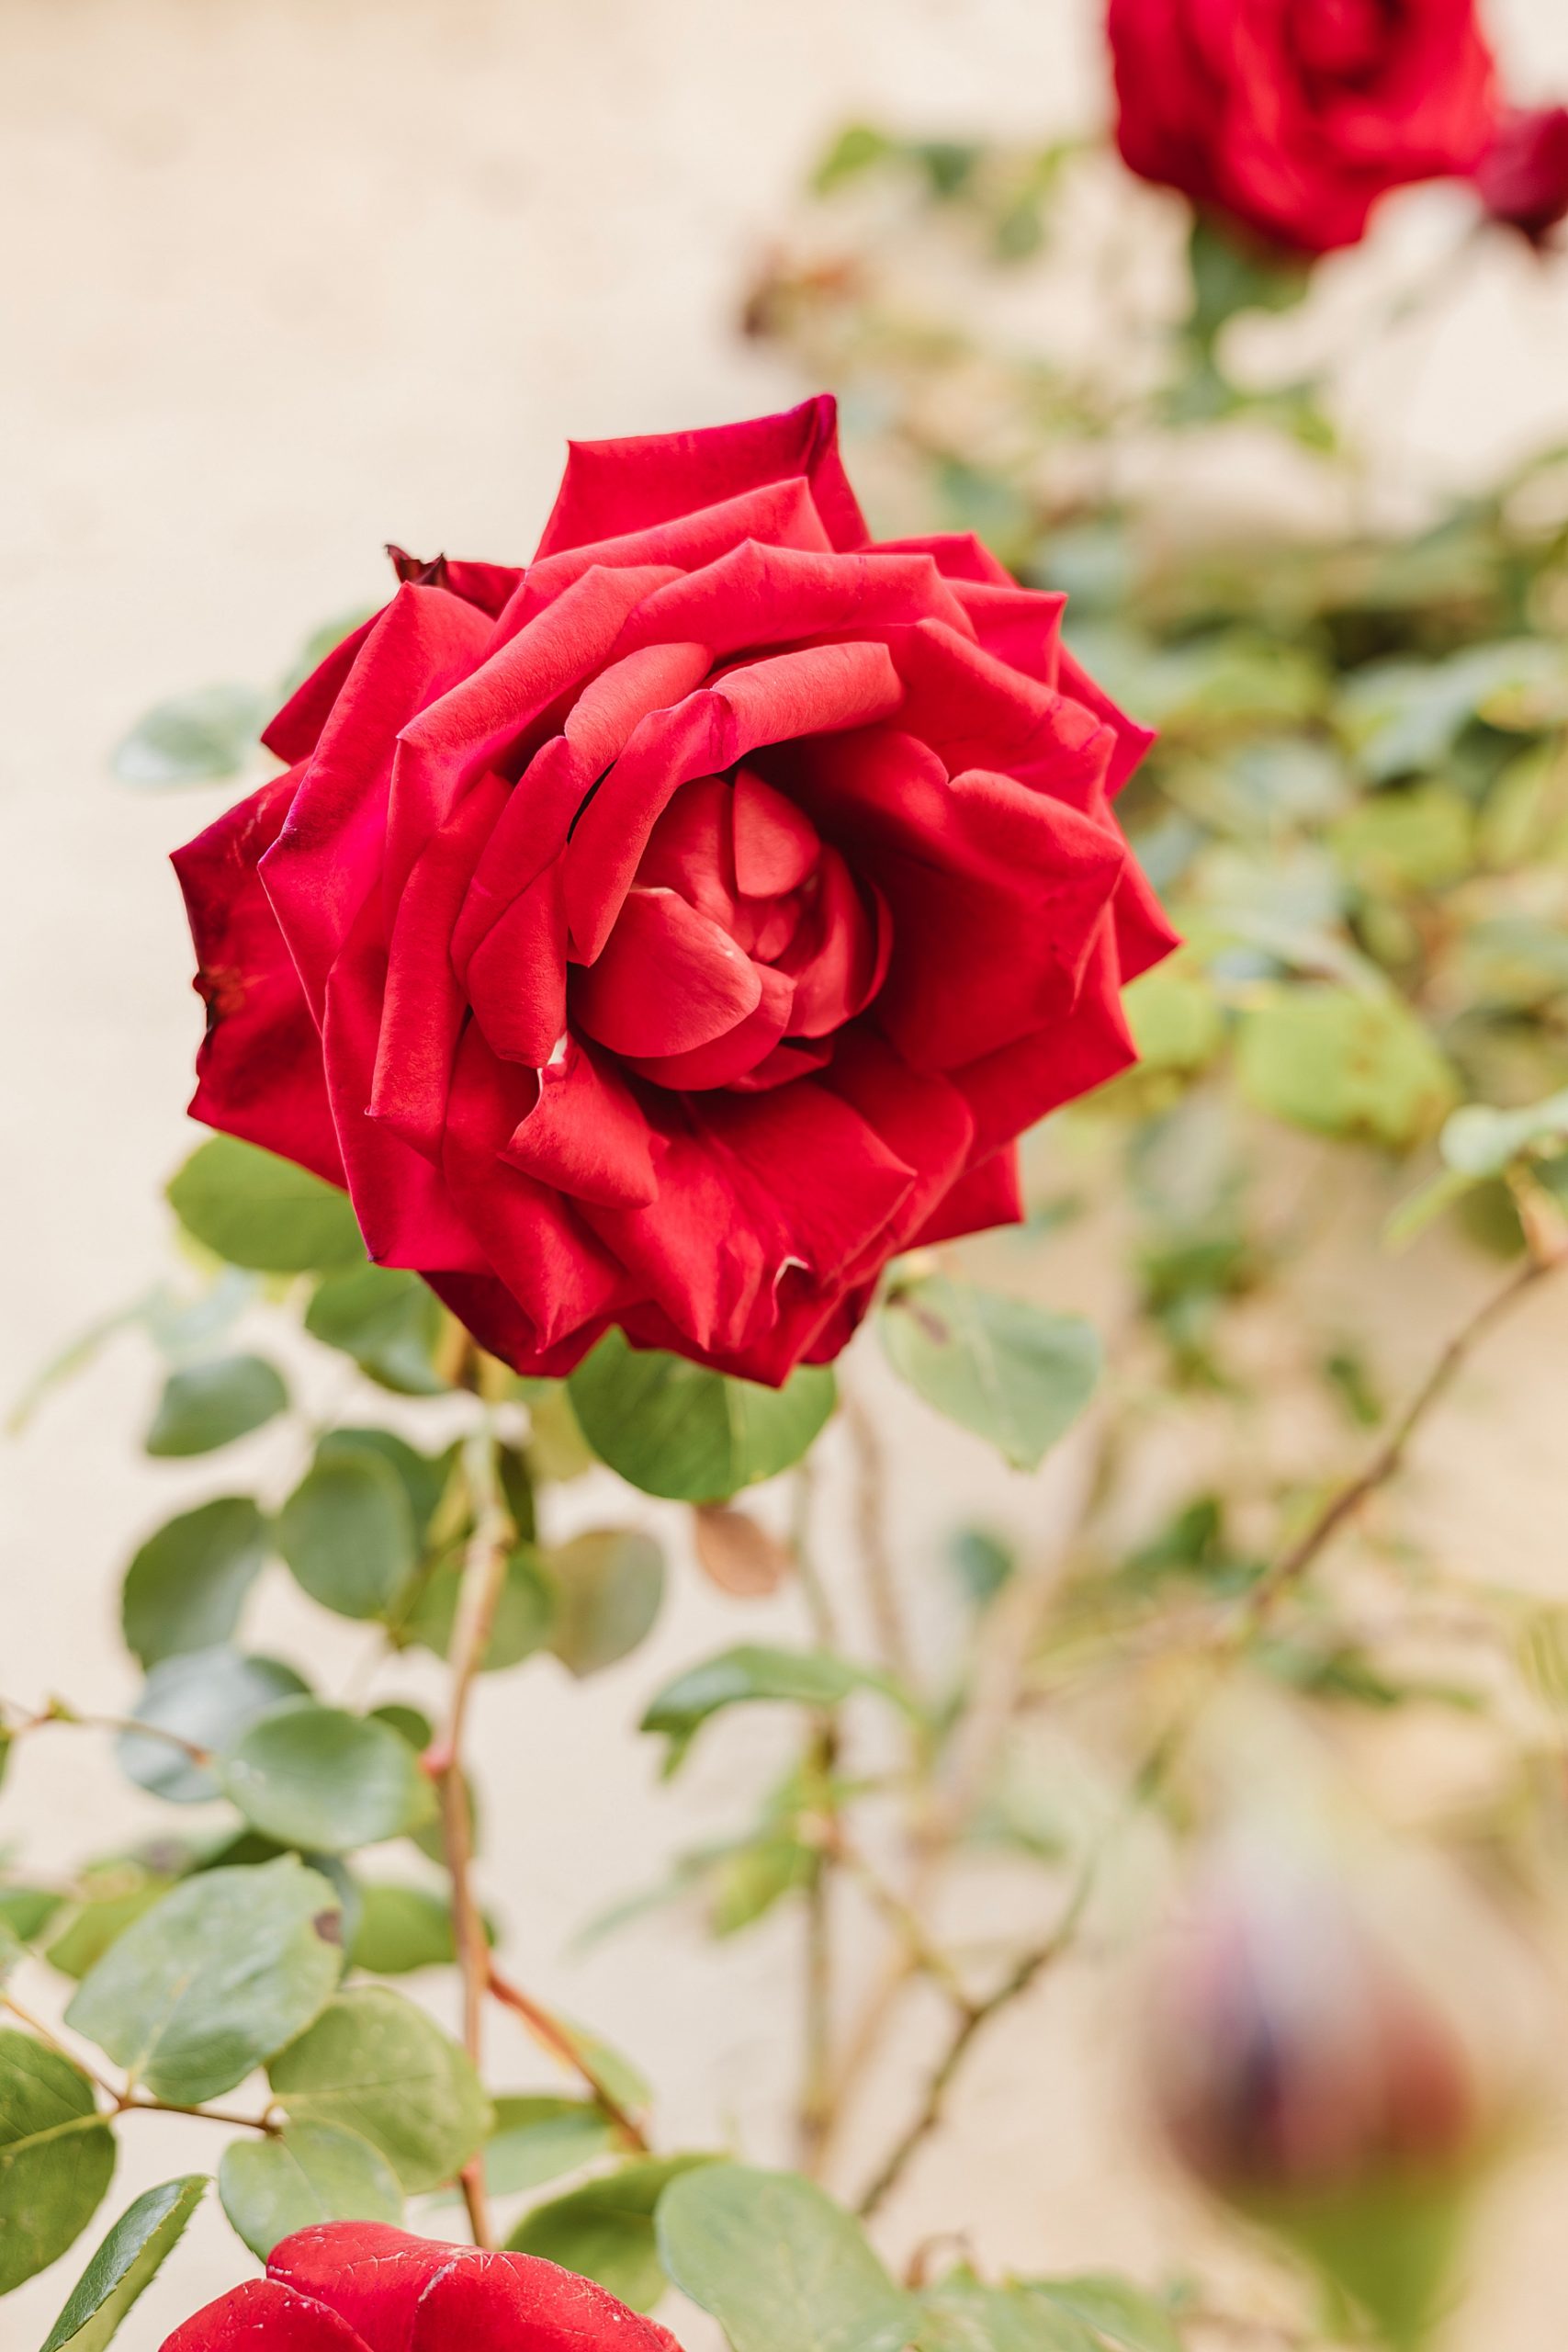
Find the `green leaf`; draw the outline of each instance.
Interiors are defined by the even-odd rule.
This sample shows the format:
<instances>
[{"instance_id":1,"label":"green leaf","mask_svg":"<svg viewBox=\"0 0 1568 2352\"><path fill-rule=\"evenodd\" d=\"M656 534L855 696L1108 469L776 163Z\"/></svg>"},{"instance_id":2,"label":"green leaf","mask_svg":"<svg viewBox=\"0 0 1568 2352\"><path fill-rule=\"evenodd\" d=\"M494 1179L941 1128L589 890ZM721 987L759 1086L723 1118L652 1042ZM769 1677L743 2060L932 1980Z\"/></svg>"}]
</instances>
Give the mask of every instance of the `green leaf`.
<instances>
[{"instance_id":1,"label":"green leaf","mask_svg":"<svg viewBox=\"0 0 1568 2352\"><path fill-rule=\"evenodd\" d=\"M779 1391L735 1380L660 1351L634 1350L619 1330L612 1330L569 1378L569 1394L581 1430L599 1457L636 1487L660 1497L696 1501L721 1501L739 1489L786 1469L803 1455L833 1409L836 1393L830 1369L802 1366Z\"/></svg>"},{"instance_id":2,"label":"green leaf","mask_svg":"<svg viewBox=\"0 0 1568 2352\"><path fill-rule=\"evenodd\" d=\"M96 2113L92 2085L73 2064L25 2033L0 2028L0 2297L63 2255L88 2222L107 2188L115 2159L115 2142L107 2122Z\"/></svg>"},{"instance_id":3,"label":"green leaf","mask_svg":"<svg viewBox=\"0 0 1568 2352\"><path fill-rule=\"evenodd\" d=\"M1193 289L1192 329L1201 345L1207 346L1231 316L1247 310L1281 311L1302 301L1309 286L1309 270L1298 255L1265 246L1201 212L1194 215L1188 246Z\"/></svg>"},{"instance_id":4,"label":"green leaf","mask_svg":"<svg viewBox=\"0 0 1568 2352\"><path fill-rule=\"evenodd\" d=\"M166 1380L154 1418L143 1440L145 1453L158 1458L181 1458L217 1450L261 1427L288 1407L288 1390L275 1367L255 1354L244 1353L215 1358L174 1371Z\"/></svg>"},{"instance_id":5,"label":"green leaf","mask_svg":"<svg viewBox=\"0 0 1568 2352\"><path fill-rule=\"evenodd\" d=\"M913 2302L889 2278L855 2220L818 2188L798 2176L713 2163L672 2183L660 2201L655 2228L664 2268L681 2290L718 2320L736 2352L900 2352L909 2340Z\"/></svg>"},{"instance_id":6,"label":"green leaf","mask_svg":"<svg viewBox=\"0 0 1568 2352\"><path fill-rule=\"evenodd\" d=\"M226 1135L204 1142L170 1181L166 1196L186 1231L229 1263L265 1272L323 1272L366 1261L363 1239L347 1194L289 1161Z\"/></svg>"},{"instance_id":7,"label":"green leaf","mask_svg":"<svg viewBox=\"0 0 1568 2352\"><path fill-rule=\"evenodd\" d=\"M812 174L811 187L815 194L824 196L898 151L886 134L873 126L853 123L840 131Z\"/></svg>"},{"instance_id":8,"label":"green leaf","mask_svg":"<svg viewBox=\"0 0 1568 2352\"><path fill-rule=\"evenodd\" d=\"M403 1483L418 1537L422 1540L447 1488L460 1449L455 1444L435 1456L422 1453L391 1430L374 1427L344 1427L325 1432L317 1443L315 1458L320 1464L344 1454L355 1458L369 1451L389 1464Z\"/></svg>"},{"instance_id":9,"label":"green leaf","mask_svg":"<svg viewBox=\"0 0 1568 2352\"><path fill-rule=\"evenodd\" d=\"M182 1883L123 1933L82 1983L66 2013L69 2024L97 2044L157 2097L185 2104L197 2104L231 2089L318 2017L338 1980L343 1960L340 1900L325 1879L290 1855L260 1866L216 1869Z\"/></svg>"},{"instance_id":10,"label":"green leaf","mask_svg":"<svg viewBox=\"0 0 1568 2352\"><path fill-rule=\"evenodd\" d=\"M912 2339L914 2352L1101 2352L1098 2339L1076 2316L1042 2298L1012 2287L989 2287L961 2274L919 2296L920 2319Z\"/></svg>"},{"instance_id":11,"label":"green leaf","mask_svg":"<svg viewBox=\"0 0 1568 2352\"><path fill-rule=\"evenodd\" d=\"M1406 1149L1434 1129L1453 1102L1456 1086L1451 1067L1416 1016L1398 999L1315 986L1287 989L1266 998L1243 1016L1238 1037L1237 1074L1243 1094L1258 1109L1306 1130L1370 1140L1393 1149Z\"/></svg>"},{"instance_id":12,"label":"green leaf","mask_svg":"<svg viewBox=\"0 0 1568 2352\"><path fill-rule=\"evenodd\" d=\"M248 1656L222 1647L169 1657L152 1668L134 1708L134 1721L171 1734L197 1747L216 1751L283 1698L301 1694L307 1686L292 1668L276 1659ZM129 1731L117 1738L115 1751L120 1768L133 1782L167 1802L189 1804L209 1801L221 1793L216 1772L186 1756L171 1739Z\"/></svg>"},{"instance_id":13,"label":"green leaf","mask_svg":"<svg viewBox=\"0 0 1568 2352\"><path fill-rule=\"evenodd\" d=\"M542 2095L499 2098L495 2102L496 2128L484 2151L486 2182L491 2195L500 2197L525 2190L580 2168L607 2154L615 2144L615 2132L599 2108L591 2101Z\"/></svg>"},{"instance_id":14,"label":"green leaf","mask_svg":"<svg viewBox=\"0 0 1568 2352\"><path fill-rule=\"evenodd\" d=\"M272 2087L292 2120L333 2123L363 2135L386 2156L405 2190L413 2193L433 2189L454 2177L493 2128L493 2113L466 2052L412 2004L389 1986L355 1986L337 1996L311 2027L268 2066Z\"/></svg>"},{"instance_id":15,"label":"green leaf","mask_svg":"<svg viewBox=\"0 0 1568 2352\"><path fill-rule=\"evenodd\" d=\"M661 1550L653 1537L636 1530L592 1530L546 1554L546 1566L555 1594L554 1622L548 1646L580 1679L611 1666L635 1649L655 1623L664 1594L664 1566Z\"/></svg>"},{"instance_id":16,"label":"green leaf","mask_svg":"<svg viewBox=\"0 0 1568 2352\"><path fill-rule=\"evenodd\" d=\"M367 1619L383 1613L407 1578L416 1557L416 1531L407 1492L398 1470L378 1451L339 1443L321 1456L284 1504L277 1519L277 1546L302 1589L322 1606L345 1618Z\"/></svg>"},{"instance_id":17,"label":"green leaf","mask_svg":"<svg viewBox=\"0 0 1568 2352\"><path fill-rule=\"evenodd\" d=\"M1449 1170L1469 1181L1500 1175L1517 1159L1540 1148L1555 1151L1568 1139L1568 1092L1567 1089L1524 1108L1505 1112L1476 1104L1460 1108L1446 1121L1439 1137L1439 1149Z\"/></svg>"},{"instance_id":18,"label":"green leaf","mask_svg":"<svg viewBox=\"0 0 1568 2352\"><path fill-rule=\"evenodd\" d=\"M504 1670L547 1645L556 1621L558 1598L554 1581L532 1545L520 1546L510 1555L490 1634L480 1664L480 1671ZM420 1571L405 1612L401 1601L389 1613L400 1640L421 1644L444 1658L447 1654L455 1627L462 1582L463 1559L456 1555L429 1572Z\"/></svg>"},{"instance_id":19,"label":"green leaf","mask_svg":"<svg viewBox=\"0 0 1568 2352\"><path fill-rule=\"evenodd\" d=\"M23 1944L30 1941L39 1934L62 1905L63 1898L51 1891L21 1886L0 1888L0 1920Z\"/></svg>"},{"instance_id":20,"label":"green leaf","mask_svg":"<svg viewBox=\"0 0 1568 2352\"><path fill-rule=\"evenodd\" d=\"M104 2352L136 2301L178 2241L208 2186L208 2175L181 2176L142 2193L120 2216L92 2257L45 2343L43 2351Z\"/></svg>"},{"instance_id":21,"label":"green leaf","mask_svg":"<svg viewBox=\"0 0 1568 2352\"><path fill-rule=\"evenodd\" d=\"M1219 1001L1205 977L1182 962L1173 967L1168 963L1140 976L1124 992L1123 1004L1141 1065L1152 1069L1190 1074L1207 1066L1217 1051L1224 1036L1224 1016Z\"/></svg>"},{"instance_id":22,"label":"green leaf","mask_svg":"<svg viewBox=\"0 0 1568 2352\"><path fill-rule=\"evenodd\" d=\"M219 1764L224 1791L255 1827L284 1844L333 1855L412 1831L434 1816L434 1792L408 1743L389 1725L299 1697L285 1700L254 1722L227 1751Z\"/></svg>"},{"instance_id":23,"label":"green leaf","mask_svg":"<svg viewBox=\"0 0 1568 2352\"><path fill-rule=\"evenodd\" d=\"M1338 718L1364 773L1375 783L1435 769L1446 759L1463 728L1477 715L1504 724L1512 715L1508 704L1562 678L1562 656L1557 646L1538 638L1471 645L1436 663L1400 657L1365 666L1355 673L1339 695Z\"/></svg>"},{"instance_id":24,"label":"green leaf","mask_svg":"<svg viewBox=\"0 0 1568 2352\"><path fill-rule=\"evenodd\" d=\"M271 2137L231 2141L222 2154L218 2176L219 2194L226 2215L241 2239L264 2263L276 2245L297 2231L325 2222L358 2220L401 2224L404 2198L397 2177L382 2154L365 2137L336 2125L301 2121Z\"/></svg>"},{"instance_id":25,"label":"green leaf","mask_svg":"<svg viewBox=\"0 0 1568 2352\"><path fill-rule=\"evenodd\" d=\"M1082 2276L1018 2282L1024 2291L1047 2301L1082 2322L1120 2352L1182 2352L1181 2341L1168 2309L1145 2290L1120 2278L1086 2273Z\"/></svg>"},{"instance_id":26,"label":"green leaf","mask_svg":"<svg viewBox=\"0 0 1568 2352\"><path fill-rule=\"evenodd\" d=\"M71 1905L62 1922L56 1926L44 1950L51 1966L78 1981L85 1977L118 1939L167 1893L175 1882L174 1876L152 1872L134 1863L94 1873L82 1898Z\"/></svg>"},{"instance_id":27,"label":"green leaf","mask_svg":"<svg viewBox=\"0 0 1568 2352\"><path fill-rule=\"evenodd\" d=\"M398 1974L454 1962L455 1955L450 1905L425 1888L391 1883L360 1883L361 1910L350 1947L350 1965L375 1974Z\"/></svg>"},{"instance_id":28,"label":"green leaf","mask_svg":"<svg viewBox=\"0 0 1568 2352\"><path fill-rule=\"evenodd\" d=\"M595 2280L635 2311L649 2311L661 2299L667 2283L655 2236L654 2211L669 2183L712 2160L700 2155L633 2160L605 2176L530 2211L506 2242L509 2249L545 2259Z\"/></svg>"},{"instance_id":29,"label":"green leaf","mask_svg":"<svg viewBox=\"0 0 1568 2352\"><path fill-rule=\"evenodd\" d=\"M416 1273L366 1263L325 1275L315 1290L305 1315L305 1328L314 1338L349 1355L369 1377L396 1393L417 1396L444 1394L450 1385L434 1369L433 1356L443 1331L444 1313L439 1301Z\"/></svg>"},{"instance_id":30,"label":"green leaf","mask_svg":"<svg viewBox=\"0 0 1568 2352\"><path fill-rule=\"evenodd\" d=\"M913 1282L896 1282L877 1316L878 1335L894 1367L920 1396L946 1417L994 1443L1014 1467L1032 1470L1086 1407L1099 1377L1101 1359L1098 1336L1084 1317L1052 1314L1031 1304L938 1275Z\"/></svg>"},{"instance_id":31,"label":"green leaf","mask_svg":"<svg viewBox=\"0 0 1568 2352\"><path fill-rule=\"evenodd\" d=\"M119 781L139 788L164 788L209 783L237 775L254 753L266 712L265 700L254 687L223 682L164 701L150 708L116 747L110 756L111 769Z\"/></svg>"},{"instance_id":32,"label":"green leaf","mask_svg":"<svg viewBox=\"0 0 1568 2352\"><path fill-rule=\"evenodd\" d=\"M122 1591L122 1623L127 1645L148 1669L170 1656L222 1645L236 1629L244 1598L266 1557L266 1526L254 1502L246 1496L217 1498L168 1521L139 1548L127 1571Z\"/></svg>"},{"instance_id":33,"label":"green leaf","mask_svg":"<svg viewBox=\"0 0 1568 2352\"><path fill-rule=\"evenodd\" d=\"M834 1706L858 1689L874 1689L911 1713L909 1699L886 1676L829 1653L795 1651L757 1645L739 1645L683 1671L657 1693L641 1720L641 1730L665 1736L671 1745L665 1767L667 1775L676 1768L699 1728L715 1713L732 1705L760 1702L779 1702L819 1708Z\"/></svg>"}]
</instances>

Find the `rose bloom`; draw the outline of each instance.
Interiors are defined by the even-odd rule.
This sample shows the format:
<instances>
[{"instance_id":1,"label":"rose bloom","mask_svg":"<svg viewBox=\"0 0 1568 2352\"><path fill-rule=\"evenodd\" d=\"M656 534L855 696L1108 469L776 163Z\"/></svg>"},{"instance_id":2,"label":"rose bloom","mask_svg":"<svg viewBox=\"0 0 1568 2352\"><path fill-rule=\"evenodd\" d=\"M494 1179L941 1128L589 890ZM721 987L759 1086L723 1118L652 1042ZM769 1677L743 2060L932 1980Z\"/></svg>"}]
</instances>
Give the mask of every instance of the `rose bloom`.
<instances>
[{"instance_id":1,"label":"rose bloom","mask_svg":"<svg viewBox=\"0 0 1568 2352\"><path fill-rule=\"evenodd\" d=\"M782 415L710 431L578 446L531 566L403 560L393 600L335 650L265 730L286 769L177 854L209 1016L193 1114L347 1186L373 1260L420 1272L486 1347L523 1372L561 1374L614 1323L633 1340L771 1384L842 1348L892 1254L1019 1217L1018 1135L1134 1058L1119 991L1172 943L1109 806L1149 740L1107 701L1058 641L1061 597L1020 588L970 536L872 544L839 459L832 401L823 397Z\"/></svg>"},{"instance_id":2,"label":"rose bloom","mask_svg":"<svg viewBox=\"0 0 1568 2352\"><path fill-rule=\"evenodd\" d=\"M1476 187L1490 215L1520 231L1533 244L1543 244L1551 230L1568 217L1568 107L1559 105L1534 109L1511 109L1505 115L1493 144L1475 173Z\"/></svg>"},{"instance_id":3,"label":"rose bloom","mask_svg":"<svg viewBox=\"0 0 1568 2352\"><path fill-rule=\"evenodd\" d=\"M1110 0L1109 25L1119 107L1118 142L1131 169L1231 217L1266 240L1310 254L1359 243L1376 198L1400 184L1472 173L1491 141L1497 113L1492 60L1469 0Z\"/></svg>"},{"instance_id":4,"label":"rose bloom","mask_svg":"<svg viewBox=\"0 0 1568 2352\"><path fill-rule=\"evenodd\" d=\"M268 2259L265 2278L249 2281L198 2311L166 2339L161 2352L680 2352L667 2330L629 2310L596 2284L536 2257L431 2241L381 2223L341 2222L310 2227L281 2242Z\"/></svg>"}]
</instances>

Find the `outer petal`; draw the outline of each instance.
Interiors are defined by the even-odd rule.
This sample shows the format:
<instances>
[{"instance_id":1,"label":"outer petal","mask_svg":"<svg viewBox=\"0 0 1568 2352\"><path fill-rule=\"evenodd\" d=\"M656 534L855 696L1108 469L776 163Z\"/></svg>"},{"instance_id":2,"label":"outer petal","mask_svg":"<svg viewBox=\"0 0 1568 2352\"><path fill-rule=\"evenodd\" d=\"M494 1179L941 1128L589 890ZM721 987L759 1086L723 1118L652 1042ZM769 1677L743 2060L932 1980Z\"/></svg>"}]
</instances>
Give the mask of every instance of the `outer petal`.
<instances>
[{"instance_id":1,"label":"outer petal","mask_svg":"<svg viewBox=\"0 0 1568 2352\"><path fill-rule=\"evenodd\" d=\"M868 534L838 452L836 402L826 393L777 415L699 431L571 445L562 486L539 543L536 556L671 520L768 483L804 475L835 546L852 548L865 545Z\"/></svg>"},{"instance_id":2,"label":"outer petal","mask_svg":"<svg viewBox=\"0 0 1568 2352\"><path fill-rule=\"evenodd\" d=\"M328 1097L320 1040L291 957L257 874L258 860L268 851L287 814L298 779L291 771L236 805L173 856L195 939L198 967L195 986L208 1007L207 1032L197 1057L197 1088L190 1113L209 1125L295 1160L333 1182L344 1181Z\"/></svg>"},{"instance_id":3,"label":"outer petal","mask_svg":"<svg viewBox=\"0 0 1568 2352\"><path fill-rule=\"evenodd\" d=\"M347 2320L321 2301L273 2278L252 2279L200 2310L165 2339L161 2352L375 2352Z\"/></svg>"}]
</instances>

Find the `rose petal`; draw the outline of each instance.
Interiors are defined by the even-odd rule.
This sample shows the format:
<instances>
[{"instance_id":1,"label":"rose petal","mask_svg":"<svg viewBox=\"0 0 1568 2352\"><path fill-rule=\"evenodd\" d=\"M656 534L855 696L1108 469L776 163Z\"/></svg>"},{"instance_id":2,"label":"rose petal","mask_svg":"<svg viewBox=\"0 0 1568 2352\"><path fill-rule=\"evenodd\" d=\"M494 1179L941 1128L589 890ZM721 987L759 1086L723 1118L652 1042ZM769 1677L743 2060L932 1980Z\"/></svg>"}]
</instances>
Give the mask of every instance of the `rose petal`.
<instances>
[{"instance_id":1,"label":"rose petal","mask_svg":"<svg viewBox=\"0 0 1568 2352\"><path fill-rule=\"evenodd\" d=\"M626 626L629 643L676 636L699 638L721 656L831 637L873 638L882 627L905 627L923 616L941 619L963 634L974 634L964 603L945 583L933 560L924 553L859 552L848 554L762 542L756 534L652 593Z\"/></svg>"},{"instance_id":2,"label":"rose petal","mask_svg":"<svg viewBox=\"0 0 1568 2352\"><path fill-rule=\"evenodd\" d=\"M258 861L269 849L287 813L298 779L290 772L234 806L172 857L187 909L199 966L195 986L207 1006L207 1032L197 1056L197 1089L190 1106L191 1116L297 1161L335 1183L344 1178L321 1066L320 1040L293 962L258 876Z\"/></svg>"},{"instance_id":3,"label":"rose petal","mask_svg":"<svg viewBox=\"0 0 1568 2352\"><path fill-rule=\"evenodd\" d=\"M637 888L630 891L598 962L572 972L570 998L573 1020L617 1053L644 1056L682 1053L729 1032L757 1008L762 989L759 971L725 931L671 889Z\"/></svg>"},{"instance_id":4,"label":"rose petal","mask_svg":"<svg viewBox=\"0 0 1568 2352\"><path fill-rule=\"evenodd\" d=\"M777 897L804 884L816 866L821 844L817 830L807 814L753 770L742 765L735 775L731 812L735 878L738 888L750 898Z\"/></svg>"},{"instance_id":5,"label":"rose petal","mask_svg":"<svg viewBox=\"0 0 1568 2352\"><path fill-rule=\"evenodd\" d=\"M770 967L753 965L761 986L761 1000L749 1016L720 1036L688 1050L661 1057L628 1057L627 1066L639 1076L668 1089L704 1091L734 1083L769 1057L792 1023L795 991L793 981Z\"/></svg>"},{"instance_id":6,"label":"rose petal","mask_svg":"<svg viewBox=\"0 0 1568 2352\"><path fill-rule=\"evenodd\" d=\"M824 393L782 414L699 431L569 445L569 460L559 492L536 555L672 520L771 482L804 475L835 546L863 547L869 535L838 456L836 402Z\"/></svg>"},{"instance_id":7,"label":"rose petal","mask_svg":"<svg viewBox=\"0 0 1568 2352\"><path fill-rule=\"evenodd\" d=\"M645 1204L658 1196L657 1165L665 1149L664 1139L649 1126L634 1094L609 1057L597 1054L581 1040L568 1037L561 1058L539 1071L537 1100L513 1130L502 1151L507 1162L540 1182L577 1197L628 1205Z\"/></svg>"},{"instance_id":8,"label":"rose petal","mask_svg":"<svg viewBox=\"0 0 1568 2352\"><path fill-rule=\"evenodd\" d=\"M271 2278L252 2279L198 2311L164 2341L161 2352L376 2352L345 2319L321 2301Z\"/></svg>"}]
</instances>

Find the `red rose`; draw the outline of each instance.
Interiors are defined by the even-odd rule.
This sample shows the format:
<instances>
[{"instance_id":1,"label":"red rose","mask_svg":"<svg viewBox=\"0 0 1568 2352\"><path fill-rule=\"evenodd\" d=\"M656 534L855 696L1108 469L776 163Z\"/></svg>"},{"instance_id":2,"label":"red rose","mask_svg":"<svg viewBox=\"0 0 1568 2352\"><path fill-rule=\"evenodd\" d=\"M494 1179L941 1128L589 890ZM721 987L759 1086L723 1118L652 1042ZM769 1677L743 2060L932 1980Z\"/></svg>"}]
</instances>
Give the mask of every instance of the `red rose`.
<instances>
[{"instance_id":1,"label":"red rose","mask_svg":"<svg viewBox=\"0 0 1568 2352\"><path fill-rule=\"evenodd\" d=\"M1476 187L1490 214L1518 230L1538 245L1568 214L1568 107L1560 105L1532 110L1510 109L1505 116L1495 141L1475 174Z\"/></svg>"},{"instance_id":2,"label":"red rose","mask_svg":"<svg viewBox=\"0 0 1568 2352\"><path fill-rule=\"evenodd\" d=\"M525 1371L561 1374L607 1329L766 1383L843 1346L894 1252L1017 1217L1016 1136L1133 1059L1119 992L1171 939L1107 804L1148 740L1106 701L1058 643L1059 597L1021 589L970 537L871 545L837 452L833 403L823 397L777 418L671 436L576 446L536 557L526 570L405 560L393 601L334 650L273 722L265 739L288 767L177 854L209 1013L193 1114L347 1185L373 1259L421 1272L487 1347Z\"/></svg>"},{"instance_id":3,"label":"red rose","mask_svg":"<svg viewBox=\"0 0 1568 2352\"><path fill-rule=\"evenodd\" d=\"M266 2272L206 2306L167 2337L161 2352L681 2352L672 2336L654 2322L638 2316L595 2284L546 2261L515 2253L491 2253L418 2237L385 2224L349 2222L310 2227L281 2242L268 2259Z\"/></svg>"},{"instance_id":4,"label":"red rose","mask_svg":"<svg viewBox=\"0 0 1568 2352\"><path fill-rule=\"evenodd\" d=\"M1427 178L1471 174L1490 141L1496 113L1492 60L1468 0L1110 0L1109 25L1120 111L1117 140L1131 169L1225 213L1269 240L1314 254L1352 244L1362 238L1372 202L1393 187Z\"/></svg>"}]
</instances>

